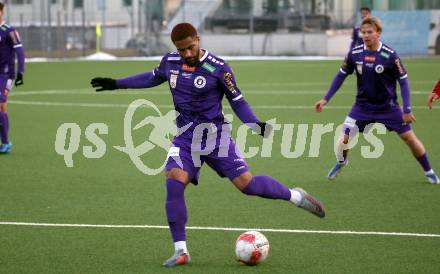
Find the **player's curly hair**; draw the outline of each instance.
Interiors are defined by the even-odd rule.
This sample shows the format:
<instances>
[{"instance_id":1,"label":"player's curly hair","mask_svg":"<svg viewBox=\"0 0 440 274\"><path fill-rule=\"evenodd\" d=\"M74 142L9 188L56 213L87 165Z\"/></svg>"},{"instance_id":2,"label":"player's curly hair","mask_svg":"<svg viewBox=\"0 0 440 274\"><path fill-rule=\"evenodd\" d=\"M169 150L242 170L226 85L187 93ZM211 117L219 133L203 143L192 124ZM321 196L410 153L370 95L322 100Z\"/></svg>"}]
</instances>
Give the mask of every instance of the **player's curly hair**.
<instances>
[{"instance_id":1,"label":"player's curly hair","mask_svg":"<svg viewBox=\"0 0 440 274\"><path fill-rule=\"evenodd\" d=\"M3 11L4 5L4 3L2 2L0 2L0 11Z\"/></svg>"},{"instance_id":2,"label":"player's curly hair","mask_svg":"<svg viewBox=\"0 0 440 274\"><path fill-rule=\"evenodd\" d=\"M364 25L369 24L375 27L377 32L382 32L382 24L379 18L375 17L368 17L362 21L361 26Z\"/></svg>"},{"instance_id":3,"label":"player's curly hair","mask_svg":"<svg viewBox=\"0 0 440 274\"><path fill-rule=\"evenodd\" d=\"M186 39L188 37L197 37L197 31L194 26L189 23L183 22L185 23L180 23L175 26L172 30L171 35L171 39L173 43Z\"/></svg>"}]
</instances>

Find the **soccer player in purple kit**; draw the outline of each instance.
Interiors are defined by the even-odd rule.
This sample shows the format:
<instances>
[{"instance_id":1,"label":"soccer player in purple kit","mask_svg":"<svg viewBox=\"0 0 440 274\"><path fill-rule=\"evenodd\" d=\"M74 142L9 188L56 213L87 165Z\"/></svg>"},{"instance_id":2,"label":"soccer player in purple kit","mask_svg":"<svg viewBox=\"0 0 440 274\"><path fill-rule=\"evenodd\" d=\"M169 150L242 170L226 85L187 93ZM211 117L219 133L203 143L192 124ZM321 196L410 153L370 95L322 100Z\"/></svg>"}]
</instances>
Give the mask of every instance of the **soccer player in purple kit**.
<instances>
[{"instance_id":1,"label":"soccer player in purple kit","mask_svg":"<svg viewBox=\"0 0 440 274\"><path fill-rule=\"evenodd\" d=\"M416 136L410 124L416 120L411 111L410 92L406 71L399 57L395 51L380 41L380 37L382 30L381 22L376 17L370 17L363 20L361 26L364 44L355 47L350 50L340 70L334 79L325 97L315 103L315 111L320 112L341 86L348 75L355 71L357 79L357 93L356 100L344 123L344 131L336 146L337 162L329 172L328 179L334 180L348 162L346 146L349 142L349 138L358 131L363 132L368 124L377 122L384 124L388 130L395 131L408 146L424 170L429 183L440 184L440 180L431 167L423 144ZM403 105L403 112L398 104L396 90L396 81L400 83Z\"/></svg>"},{"instance_id":2,"label":"soccer player in purple kit","mask_svg":"<svg viewBox=\"0 0 440 274\"><path fill-rule=\"evenodd\" d=\"M8 25L3 21L4 11L4 4L0 1L0 135L1 139L0 154L6 154L11 152L12 148L12 144L9 140L8 136L9 126L9 120L7 110L7 97L12 88L12 83L15 77L15 86L23 85L24 61L25 60L24 51L18 33L14 28ZM15 76L15 56L17 56L18 66L18 72Z\"/></svg>"},{"instance_id":3,"label":"soccer player in purple kit","mask_svg":"<svg viewBox=\"0 0 440 274\"><path fill-rule=\"evenodd\" d=\"M179 114L176 119L177 128L182 128L193 123L188 130L178 135L173 139L166 165L166 215L175 249L174 255L162 264L167 267L171 267L188 263L190 258L186 243L186 237L185 228L187 220L187 212L184 196L184 191L190 181L196 185L201 165L205 162L222 177L227 177L242 193L272 199L280 199L288 201L322 218L326 215L324 209L319 201L300 188L294 188L290 189L270 176L253 176L249 171L246 162L239 154L237 147L224 126L227 122L224 118L222 111L222 98L226 96L235 114L245 123L262 136L267 136L272 126L258 120L237 86L233 72L225 61L204 49L199 48L200 39L195 28L190 23L180 23L174 27L171 33L171 38L178 52L172 52L165 55L158 66L153 71L121 79L101 78L93 78L91 83L98 91L107 90L133 88L149 88L168 81L175 108ZM194 159L194 155L200 154L200 148L196 144L202 142L214 144L210 153L200 155L200 162ZM196 128L206 123L215 126L215 130L210 131L206 134ZM226 133L226 139L222 133Z\"/></svg>"},{"instance_id":4,"label":"soccer player in purple kit","mask_svg":"<svg viewBox=\"0 0 440 274\"><path fill-rule=\"evenodd\" d=\"M354 48L356 46L363 44L362 35L359 25L355 25L353 28L352 37L352 41L350 47L350 49ZM367 7L361 7L359 10L361 18L361 21L371 16L371 10Z\"/></svg>"}]
</instances>

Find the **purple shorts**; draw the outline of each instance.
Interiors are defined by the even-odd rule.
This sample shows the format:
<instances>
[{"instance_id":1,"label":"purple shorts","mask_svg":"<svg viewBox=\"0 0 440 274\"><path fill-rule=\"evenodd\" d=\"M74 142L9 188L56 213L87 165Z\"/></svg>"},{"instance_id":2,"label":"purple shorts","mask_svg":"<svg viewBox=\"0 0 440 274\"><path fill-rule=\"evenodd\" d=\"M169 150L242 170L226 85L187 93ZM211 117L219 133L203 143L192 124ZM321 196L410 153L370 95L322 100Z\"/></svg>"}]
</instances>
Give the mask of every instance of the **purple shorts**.
<instances>
[{"instance_id":1,"label":"purple shorts","mask_svg":"<svg viewBox=\"0 0 440 274\"><path fill-rule=\"evenodd\" d=\"M360 133L364 131L367 125L374 123L380 123L384 125L389 131L394 131L400 135L401 134L411 130L411 125L404 122L402 117L404 112L399 108L395 108L390 110L384 111L371 111L363 109L355 105L350 112L345 120L343 129L345 134L349 134L349 133L356 125Z\"/></svg>"},{"instance_id":2,"label":"purple shorts","mask_svg":"<svg viewBox=\"0 0 440 274\"><path fill-rule=\"evenodd\" d=\"M0 103L4 103L7 102L7 98L10 90L11 90L12 86L12 79L8 79L10 78L6 75L0 75Z\"/></svg>"},{"instance_id":3,"label":"purple shorts","mask_svg":"<svg viewBox=\"0 0 440 274\"><path fill-rule=\"evenodd\" d=\"M191 141L183 138L175 138L168 153L166 167L167 172L173 168L179 168L184 170L188 173L190 181L197 186L201 166L206 162L220 177L228 177L230 181L248 171L248 167L246 161L243 159L237 146L234 142L232 138L228 138L229 141L222 145L216 145L214 149L203 152L191 148Z\"/></svg>"}]
</instances>

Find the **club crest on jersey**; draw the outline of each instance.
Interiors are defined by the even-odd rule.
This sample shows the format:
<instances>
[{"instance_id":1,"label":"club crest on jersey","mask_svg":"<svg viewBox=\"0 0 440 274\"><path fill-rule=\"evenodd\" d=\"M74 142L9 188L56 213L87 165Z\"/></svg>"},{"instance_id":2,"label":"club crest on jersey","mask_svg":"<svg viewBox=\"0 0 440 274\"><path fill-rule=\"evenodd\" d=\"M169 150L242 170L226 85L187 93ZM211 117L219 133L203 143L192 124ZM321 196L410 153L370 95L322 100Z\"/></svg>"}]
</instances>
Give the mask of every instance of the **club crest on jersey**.
<instances>
[{"instance_id":1,"label":"club crest on jersey","mask_svg":"<svg viewBox=\"0 0 440 274\"><path fill-rule=\"evenodd\" d=\"M174 74L171 74L170 77L170 81L169 79L170 85L171 88L176 88L178 75Z\"/></svg>"},{"instance_id":2,"label":"club crest on jersey","mask_svg":"<svg viewBox=\"0 0 440 274\"><path fill-rule=\"evenodd\" d=\"M383 65L382 65L378 64L380 65L375 66L375 69L376 73L380 74L381 73L385 70L384 69Z\"/></svg>"},{"instance_id":3,"label":"club crest on jersey","mask_svg":"<svg viewBox=\"0 0 440 274\"><path fill-rule=\"evenodd\" d=\"M202 88L205 87L206 83L206 78L202 76L197 76L194 80L194 86L198 88Z\"/></svg>"}]
</instances>

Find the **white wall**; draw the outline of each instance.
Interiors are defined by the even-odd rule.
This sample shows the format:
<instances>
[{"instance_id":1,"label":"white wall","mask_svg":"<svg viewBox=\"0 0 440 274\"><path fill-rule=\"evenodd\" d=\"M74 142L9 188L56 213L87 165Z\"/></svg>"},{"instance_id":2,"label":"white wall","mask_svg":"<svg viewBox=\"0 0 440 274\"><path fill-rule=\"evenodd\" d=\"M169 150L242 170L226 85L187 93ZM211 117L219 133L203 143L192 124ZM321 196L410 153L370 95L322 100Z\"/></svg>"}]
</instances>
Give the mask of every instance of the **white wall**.
<instances>
[{"instance_id":1,"label":"white wall","mask_svg":"<svg viewBox=\"0 0 440 274\"><path fill-rule=\"evenodd\" d=\"M309 55L332 56L343 56L347 53L350 43L350 34L348 32L329 35L324 33L320 34L294 34L290 33L280 34L272 34L268 36L264 34L254 34L254 49L252 54L250 48L251 43L249 35L241 34L203 34L201 38L201 46L218 55L265 55L269 56L286 55ZM174 47L168 36L163 36L162 39L172 50Z\"/></svg>"}]
</instances>

